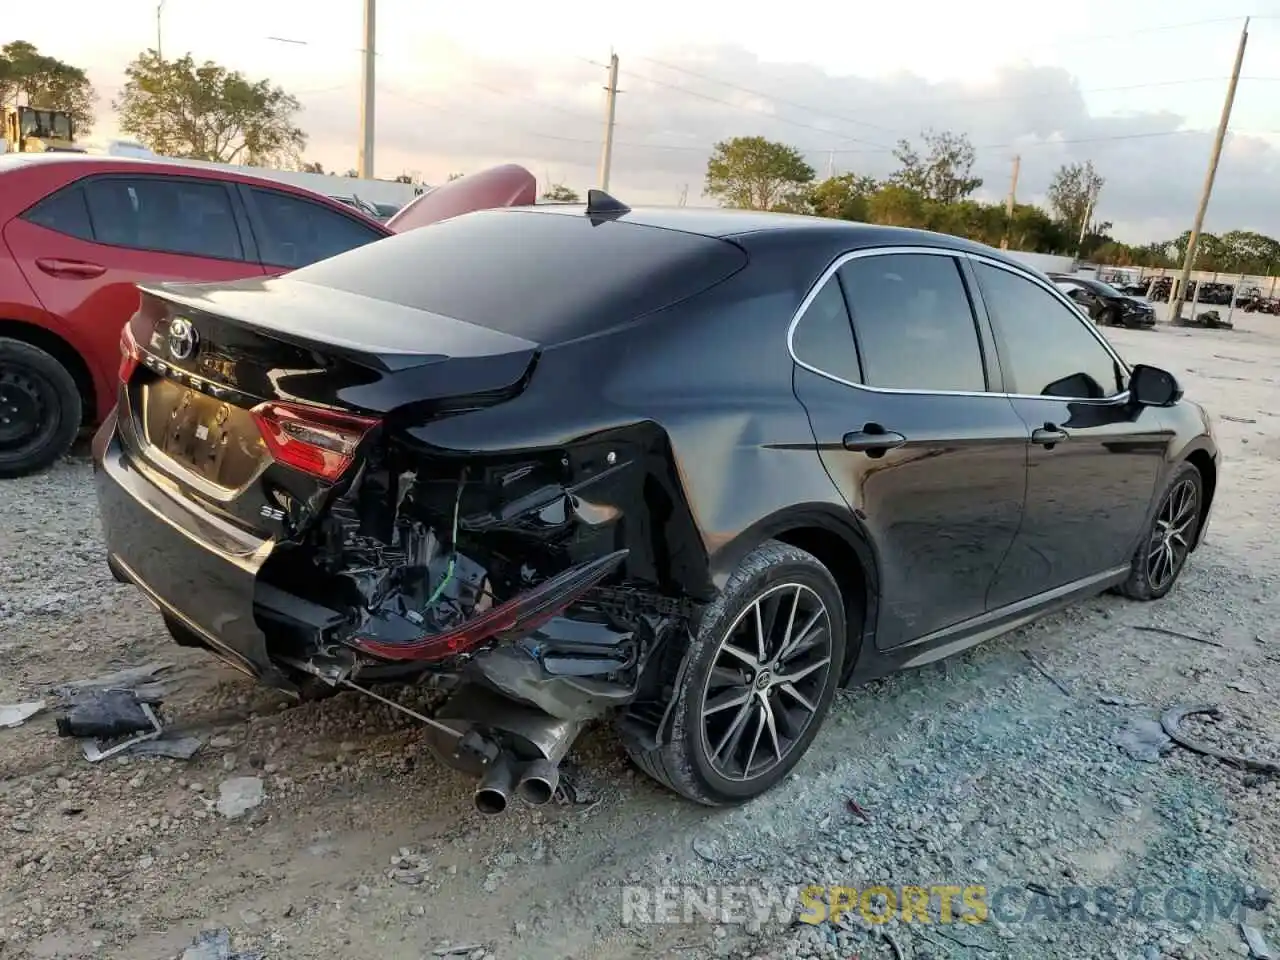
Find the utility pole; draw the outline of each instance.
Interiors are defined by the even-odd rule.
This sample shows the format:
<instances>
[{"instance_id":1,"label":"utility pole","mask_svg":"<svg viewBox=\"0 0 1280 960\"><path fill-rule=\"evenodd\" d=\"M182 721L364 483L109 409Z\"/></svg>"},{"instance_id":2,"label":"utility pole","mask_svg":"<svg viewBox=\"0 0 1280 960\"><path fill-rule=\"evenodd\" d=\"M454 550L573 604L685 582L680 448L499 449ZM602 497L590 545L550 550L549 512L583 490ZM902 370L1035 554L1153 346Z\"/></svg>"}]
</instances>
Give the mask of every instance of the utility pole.
<instances>
[{"instance_id":1,"label":"utility pole","mask_svg":"<svg viewBox=\"0 0 1280 960\"><path fill-rule=\"evenodd\" d=\"M364 0L364 29L361 116L361 145L358 160L358 174L361 178L374 179L375 93L376 17L376 0Z\"/></svg>"},{"instance_id":2,"label":"utility pole","mask_svg":"<svg viewBox=\"0 0 1280 960\"><path fill-rule=\"evenodd\" d=\"M164 4L164 0L160 0L157 4L156 9L156 21L157 41L156 50L158 59L163 60L162 53L162 12Z\"/></svg>"},{"instance_id":3,"label":"utility pole","mask_svg":"<svg viewBox=\"0 0 1280 960\"><path fill-rule=\"evenodd\" d=\"M599 173L600 189L604 191L608 190L612 159L614 130L616 113L616 99L619 92L617 86L618 81L619 59L616 53L611 53L608 71L609 83L605 88L607 96L605 135Z\"/></svg>"},{"instance_id":4,"label":"utility pole","mask_svg":"<svg viewBox=\"0 0 1280 960\"><path fill-rule=\"evenodd\" d=\"M1098 193L1098 189L1095 185L1090 191L1087 205L1083 217L1077 245L1076 256L1078 258L1082 250L1083 243L1094 209Z\"/></svg>"},{"instance_id":5,"label":"utility pole","mask_svg":"<svg viewBox=\"0 0 1280 960\"><path fill-rule=\"evenodd\" d=\"M1006 205L1006 216L1007 220L1005 234L1001 243L1001 249L1008 250L1016 200L1016 193L1020 169L1020 155L1015 155L1013 161L1011 183Z\"/></svg>"},{"instance_id":6,"label":"utility pole","mask_svg":"<svg viewBox=\"0 0 1280 960\"><path fill-rule=\"evenodd\" d=\"M1188 240L1187 248L1180 276L1176 278L1170 292L1170 306L1169 321L1173 322L1180 318L1184 292L1187 287L1194 264L1199 237L1207 210L1229 122L1247 43L1249 20L1246 16L1241 34L1232 73L1222 111L1198 208Z\"/></svg>"}]
</instances>

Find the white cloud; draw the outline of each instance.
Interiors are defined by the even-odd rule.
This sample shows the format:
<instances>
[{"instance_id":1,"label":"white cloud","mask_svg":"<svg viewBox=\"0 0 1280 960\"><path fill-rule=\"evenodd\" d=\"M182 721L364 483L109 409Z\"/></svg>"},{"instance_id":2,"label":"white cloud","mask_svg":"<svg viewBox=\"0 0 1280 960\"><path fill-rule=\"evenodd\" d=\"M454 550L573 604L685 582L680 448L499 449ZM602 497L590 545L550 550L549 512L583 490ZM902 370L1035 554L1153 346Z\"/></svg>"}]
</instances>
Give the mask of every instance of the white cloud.
<instances>
[{"instance_id":1,"label":"white cloud","mask_svg":"<svg viewBox=\"0 0 1280 960\"><path fill-rule=\"evenodd\" d=\"M883 78L833 76L811 64L767 63L743 48L728 45L677 50L622 61L611 190L635 202L675 203L687 184L688 203L700 203L706 159L715 140L740 135L761 135L801 147L821 177L834 159L835 169L884 176L895 167L890 149L899 137L916 137L925 126L967 133L978 150L977 173L987 180L981 195L990 200L1005 195L1013 154L1022 156L1019 200L1042 201L1052 173L1063 163L1091 160L1107 180L1097 212L1123 240L1138 241L1171 237L1187 228L1195 209L1209 154L1212 130L1191 128L1175 108L1116 115L1091 113L1086 92L1064 68L1023 65L999 67L981 82L931 82L906 72ZM416 169L430 180L500 162L524 162L540 178L564 182L580 191L595 183L603 123L603 70L583 62L563 70L472 60L449 79L426 82L385 70L378 88L378 171L385 176ZM1207 224L1208 230L1252 229L1280 236L1280 205L1258 201L1278 180L1280 153L1273 142L1259 135L1232 134L1222 161ZM345 167L353 150L356 104L350 90L307 98L303 123L311 134L313 155Z\"/></svg>"}]
</instances>

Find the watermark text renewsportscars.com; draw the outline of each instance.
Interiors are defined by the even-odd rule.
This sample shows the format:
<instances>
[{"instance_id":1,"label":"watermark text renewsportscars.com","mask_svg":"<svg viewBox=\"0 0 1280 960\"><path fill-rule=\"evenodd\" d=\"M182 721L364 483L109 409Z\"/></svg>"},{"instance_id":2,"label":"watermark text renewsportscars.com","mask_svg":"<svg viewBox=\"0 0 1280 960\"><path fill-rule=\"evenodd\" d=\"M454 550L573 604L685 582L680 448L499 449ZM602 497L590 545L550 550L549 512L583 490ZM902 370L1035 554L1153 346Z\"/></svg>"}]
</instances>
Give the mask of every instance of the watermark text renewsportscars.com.
<instances>
[{"instance_id":1,"label":"watermark text renewsportscars.com","mask_svg":"<svg viewBox=\"0 0 1280 960\"><path fill-rule=\"evenodd\" d=\"M1178 923L1246 920L1250 902L1270 896L1228 884L1194 886L1064 887L1052 891L1032 885L937 884L892 886L778 885L753 884L706 886L682 885L648 886L631 885L620 888L622 920L624 925L714 923L728 924L769 923L838 923L845 918L876 926L894 920L906 924L980 924L995 920L1005 924L1075 921L1105 923L1128 917L1146 922L1163 919Z\"/></svg>"}]
</instances>

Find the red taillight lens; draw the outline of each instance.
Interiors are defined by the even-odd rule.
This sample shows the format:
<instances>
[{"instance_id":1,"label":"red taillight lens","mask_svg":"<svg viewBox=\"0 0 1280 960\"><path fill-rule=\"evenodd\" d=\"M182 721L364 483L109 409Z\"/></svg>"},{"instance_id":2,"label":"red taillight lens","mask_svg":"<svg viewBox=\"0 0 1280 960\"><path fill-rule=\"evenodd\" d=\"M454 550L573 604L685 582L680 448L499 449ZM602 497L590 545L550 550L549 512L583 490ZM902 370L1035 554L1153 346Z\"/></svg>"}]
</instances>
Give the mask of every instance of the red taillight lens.
<instances>
[{"instance_id":1,"label":"red taillight lens","mask_svg":"<svg viewBox=\"0 0 1280 960\"><path fill-rule=\"evenodd\" d=\"M351 464L356 450L363 439L378 423L378 419L345 414L299 404L267 402L253 408L252 413L261 434L273 458L279 462L327 481L336 481Z\"/></svg>"},{"instance_id":2,"label":"red taillight lens","mask_svg":"<svg viewBox=\"0 0 1280 960\"><path fill-rule=\"evenodd\" d=\"M139 348L128 323L122 329L119 346L121 357L118 374L121 383L128 383L140 362L141 356Z\"/></svg>"}]
</instances>

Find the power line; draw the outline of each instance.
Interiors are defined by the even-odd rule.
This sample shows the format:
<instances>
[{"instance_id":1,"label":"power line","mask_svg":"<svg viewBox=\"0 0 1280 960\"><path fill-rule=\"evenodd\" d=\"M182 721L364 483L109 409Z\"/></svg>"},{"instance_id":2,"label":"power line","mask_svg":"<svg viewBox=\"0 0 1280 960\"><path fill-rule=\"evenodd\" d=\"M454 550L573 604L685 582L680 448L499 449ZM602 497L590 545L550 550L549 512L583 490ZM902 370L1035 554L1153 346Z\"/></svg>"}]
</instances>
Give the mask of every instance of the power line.
<instances>
[{"instance_id":1,"label":"power line","mask_svg":"<svg viewBox=\"0 0 1280 960\"><path fill-rule=\"evenodd\" d=\"M892 134L897 134L893 129L827 111L818 111L811 107L743 86L716 78L685 68L647 57L637 58L664 68L689 75L693 77L732 88L756 96L771 100L776 103L791 106L821 116L825 116L848 123Z\"/></svg>"},{"instance_id":2,"label":"power line","mask_svg":"<svg viewBox=\"0 0 1280 960\"><path fill-rule=\"evenodd\" d=\"M774 121L820 132L827 136L892 151L892 148L882 144L853 137L843 136L839 130L833 130L786 117L774 112L720 98L648 76L637 74L631 70L630 75L642 81L665 87L693 97L724 105L731 108L763 115ZM755 94L759 96L766 96L762 94Z\"/></svg>"}]
</instances>

